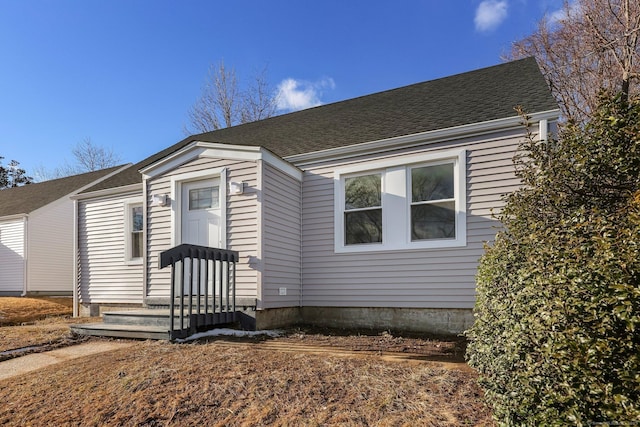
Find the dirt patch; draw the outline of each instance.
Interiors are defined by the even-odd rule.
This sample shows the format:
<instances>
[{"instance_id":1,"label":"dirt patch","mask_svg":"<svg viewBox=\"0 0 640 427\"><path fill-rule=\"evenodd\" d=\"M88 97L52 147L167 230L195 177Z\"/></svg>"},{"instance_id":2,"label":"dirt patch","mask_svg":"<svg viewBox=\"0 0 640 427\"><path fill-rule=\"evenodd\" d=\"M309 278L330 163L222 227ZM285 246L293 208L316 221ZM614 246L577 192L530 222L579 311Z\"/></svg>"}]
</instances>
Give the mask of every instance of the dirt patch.
<instances>
[{"instance_id":1,"label":"dirt patch","mask_svg":"<svg viewBox=\"0 0 640 427\"><path fill-rule=\"evenodd\" d=\"M25 323L37 321L48 317L71 316L73 299L64 297L57 298L51 297L34 298L16 297L0 297L0 327L5 326L19 325Z\"/></svg>"},{"instance_id":2,"label":"dirt patch","mask_svg":"<svg viewBox=\"0 0 640 427\"><path fill-rule=\"evenodd\" d=\"M351 350L354 355L277 350L264 344L287 342L296 346L296 337L254 342L219 340L178 345L165 342L138 342L128 349L70 361L10 380L0 381L0 396L4 397L0 411L0 425L209 425L213 426L294 425L308 426L329 425L378 425L382 426L413 425L431 426L492 425L490 413L484 405L473 372L444 369L432 363L392 363L377 355ZM304 347L324 347L327 343L307 336Z\"/></svg>"}]
</instances>

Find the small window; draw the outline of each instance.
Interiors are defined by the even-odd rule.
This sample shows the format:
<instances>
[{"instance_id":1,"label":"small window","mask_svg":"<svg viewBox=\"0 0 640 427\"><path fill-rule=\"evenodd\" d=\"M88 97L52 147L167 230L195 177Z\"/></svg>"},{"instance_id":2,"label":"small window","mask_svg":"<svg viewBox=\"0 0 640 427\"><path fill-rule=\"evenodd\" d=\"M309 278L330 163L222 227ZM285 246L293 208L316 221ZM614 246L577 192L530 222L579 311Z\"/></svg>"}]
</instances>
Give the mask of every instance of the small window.
<instances>
[{"instance_id":1,"label":"small window","mask_svg":"<svg viewBox=\"0 0 640 427\"><path fill-rule=\"evenodd\" d=\"M447 163L438 165L415 167L411 169L411 190L412 194L411 205L411 241L456 238L456 208L454 188L454 163Z\"/></svg>"},{"instance_id":2,"label":"small window","mask_svg":"<svg viewBox=\"0 0 640 427\"><path fill-rule=\"evenodd\" d=\"M372 174L345 178L344 204L345 208L344 216L345 232L345 245L373 243L382 243L382 221L381 174Z\"/></svg>"},{"instance_id":3,"label":"small window","mask_svg":"<svg viewBox=\"0 0 640 427\"><path fill-rule=\"evenodd\" d=\"M144 243L144 238L143 234L144 226L144 218L143 205L140 198L134 198L125 200L124 205L124 256L125 262L134 264L142 262Z\"/></svg>"},{"instance_id":4,"label":"small window","mask_svg":"<svg viewBox=\"0 0 640 427\"><path fill-rule=\"evenodd\" d=\"M130 219L131 223L130 236L130 258L132 259L141 258L143 250L143 210L142 205L130 205Z\"/></svg>"},{"instance_id":5,"label":"small window","mask_svg":"<svg viewBox=\"0 0 640 427\"><path fill-rule=\"evenodd\" d=\"M195 210L217 208L219 207L219 187L206 187L202 188L193 189L189 190L189 210Z\"/></svg>"}]
</instances>

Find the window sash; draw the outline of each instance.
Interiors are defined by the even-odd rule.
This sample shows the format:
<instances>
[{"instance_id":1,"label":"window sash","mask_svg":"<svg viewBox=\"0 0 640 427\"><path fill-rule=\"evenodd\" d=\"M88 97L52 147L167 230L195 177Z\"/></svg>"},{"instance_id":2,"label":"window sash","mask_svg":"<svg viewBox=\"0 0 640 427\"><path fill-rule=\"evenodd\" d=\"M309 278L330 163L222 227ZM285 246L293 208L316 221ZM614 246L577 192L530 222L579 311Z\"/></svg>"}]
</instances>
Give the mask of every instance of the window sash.
<instances>
[{"instance_id":1,"label":"window sash","mask_svg":"<svg viewBox=\"0 0 640 427\"><path fill-rule=\"evenodd\" d=\"M143 204L132 200L125 202L126 222L125 230L126 234L125 239L125 260L138 262L143 256L144 240L143 236L144 222Z\"/></svg>"},{"instance_id":2,"label":"window sash","mask_svg":"<svg viewBox=\"0 0 640 427\"><path fill-rule=\"evenodd\" d=\"M466 226L466 199L467 195L466 182L466 149L456 149L443 152L411 154L344 166L334 171L334 193L336 200L334 211L334 249L336 253L352 253L376 251L429 249L459 247L463 247L467 245ZM372 207L358 207L346 204L347 188L345 184L347 178L370 175L379 175L381 180L381 189L380 206ZM382 210L381 241L368 243L359 241L349 236L349 213L361 212L363 216L374 210ZM442 183L433 195L428 188L413 201L412 174L413 169L434 167L434 171L440 170ZM425 169L422 174L428 174L431 170Z\"/></svg>"}]
</instances>

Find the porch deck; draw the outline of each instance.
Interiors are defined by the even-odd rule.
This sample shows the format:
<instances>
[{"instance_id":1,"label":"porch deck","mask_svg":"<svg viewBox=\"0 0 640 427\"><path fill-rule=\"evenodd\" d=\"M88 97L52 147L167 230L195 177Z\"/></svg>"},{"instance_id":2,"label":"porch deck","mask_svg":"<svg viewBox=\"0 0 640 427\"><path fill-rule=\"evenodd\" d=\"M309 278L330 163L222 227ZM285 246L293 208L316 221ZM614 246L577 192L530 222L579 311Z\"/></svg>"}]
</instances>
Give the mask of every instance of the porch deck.
<instances>
[{"instance_id":1,"label":"porch deck","mask_svg":"<svg viewBox=\"0 0 640 427\"><path fill-rule=\"evenodd\" d=\"M237 304L235 280L239 252L187 244L182 244L160 253L159 268L171 267L170 295L167 301L168 307L129 311L104 312L102 323L80 324L71 327L72 331L82 335L171 340L184 338L198 332L237 323L242 317Z\"/></svg>"},{"instance_id":2,"label":"porch deck","mask_svg":"<svg viewBox=\"0 0 640 427\"><path fill-rule=\"evenodd\" d=\"M169 309L139 309L141 310L105 312L103 316L103 322L71 325L71 331L81 335L127 338L167 340L186 337L198 332L224 326L238 326L242 316L237 312L209 313L196 313L180 315L179 311L175 310L172 317ZM173 317L173 328L171 328L171 321Z\"/></svg>"}]
</instances>

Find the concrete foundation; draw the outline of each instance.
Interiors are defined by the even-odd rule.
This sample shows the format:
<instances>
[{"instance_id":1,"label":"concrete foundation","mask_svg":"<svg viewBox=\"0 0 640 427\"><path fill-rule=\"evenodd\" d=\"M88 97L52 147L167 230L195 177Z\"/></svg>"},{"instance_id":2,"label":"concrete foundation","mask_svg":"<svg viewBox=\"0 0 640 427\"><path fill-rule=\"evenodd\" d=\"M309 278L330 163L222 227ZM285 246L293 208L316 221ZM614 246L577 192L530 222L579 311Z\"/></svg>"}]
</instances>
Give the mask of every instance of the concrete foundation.
<instances>
[{"instance_id":1,"label":"concrete foundation","mask_svg":"<svg viewBox=\"0 0 640 427\"><path fill-rule=\"evenodd\" d=\"M255 312L256 325L256 329L260 330L273 329L293 326L302 323L301 307L288 307L284 308L260 310Z\"/></svg>"},{"instance_id":2,"label":"concrete foundation","mask_svg":"<svg viewBox=\"0 0 640 427\"><path fill-rule=\"evenodd\" d=\"M472 309L425 309L403 308L384 308L370 307L366 308L348 307L301 307L302 323L309 325L338 328L359 328L379 330L389 330L426 333L442 335L458 335L470 328L474 321Z\"/></svg>"}]
</instances>

